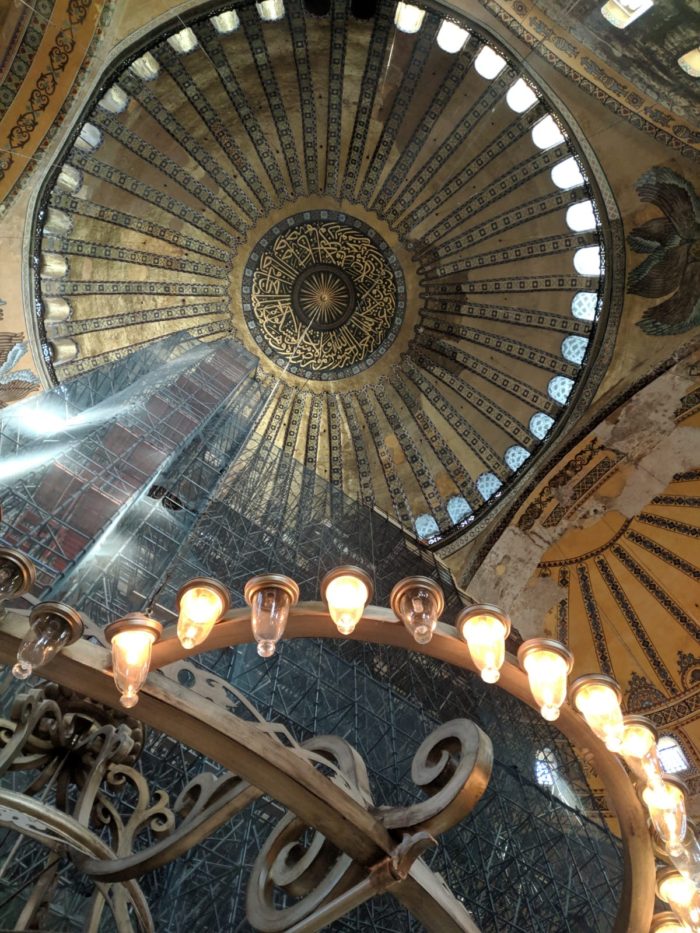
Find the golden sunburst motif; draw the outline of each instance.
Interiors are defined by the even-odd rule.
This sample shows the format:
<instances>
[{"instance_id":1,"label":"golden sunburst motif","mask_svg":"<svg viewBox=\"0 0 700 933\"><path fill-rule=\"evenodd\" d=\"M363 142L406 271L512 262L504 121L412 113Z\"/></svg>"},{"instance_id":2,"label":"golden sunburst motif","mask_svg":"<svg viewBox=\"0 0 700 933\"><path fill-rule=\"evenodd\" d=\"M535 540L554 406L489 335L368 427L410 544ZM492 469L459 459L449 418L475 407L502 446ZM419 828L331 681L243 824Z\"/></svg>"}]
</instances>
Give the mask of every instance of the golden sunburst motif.
<instances>
[{"instance_id":1,"label":"golden sunburst motif","mask_svg":"<svg viewBox=\"0 0 700 933\"><path fill-rule=\"evenodd\" d=\"M242 297L246 321L258 345L273 361L291 373L315 379L336 379L355 374L373 364L394 340L403 319L405 285L398 261L381 237L360 221L347 215L323 211L296 215L274 228L254 249L245 270Z\"/></svg>"}]
</instances>

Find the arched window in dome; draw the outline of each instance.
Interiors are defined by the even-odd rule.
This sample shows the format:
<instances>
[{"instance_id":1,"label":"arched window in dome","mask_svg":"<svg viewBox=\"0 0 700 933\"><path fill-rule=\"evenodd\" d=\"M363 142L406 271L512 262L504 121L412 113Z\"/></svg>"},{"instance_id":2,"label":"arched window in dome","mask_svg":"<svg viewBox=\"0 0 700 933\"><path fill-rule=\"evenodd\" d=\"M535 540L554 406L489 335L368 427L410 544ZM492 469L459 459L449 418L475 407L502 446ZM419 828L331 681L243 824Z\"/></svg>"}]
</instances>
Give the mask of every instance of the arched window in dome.
<instances>
[{"instance_id":1,"label":"arched window in dome","mask_svg":"<svg viewBox=\"0 0 700 933\"><path fill-rule=\"evenodd\" d=\"M212 17L210 21L218 33L222 35L226 35L231 33L238 29L240 22L238 14L235 10L228 10Z\"/></svg>"},{"instance_id":2,"label":"arched window in dome","mask_svg":"<svg viewBox=\"0 0 700 933\"><path fill-rule=\"evenodd\" d=\"M440 49L449 54L456 54L461 51L470 35L469 31L448 20L443 20L437 35L436 41Z\"/></svg>"},{"instance_id":3,"label":"arched window in dome","mask_svg":"<svg viewBox=\"0 0 700 933\"><path fill-rule=\"evenodd\" d=\"M544 150L551 148L560 144L565 141L565 137L559 128L551 115L547 115L532 127L531 135L534 145L538 148Z\"/></svg>"},{"instance_id":4,"label":"arched window in dome","mask_svg":"<svg viewBox=\"0 0 700 933\"><path fill-rule=\"evenodd\" d=\"M587 276L599 276L601 273L601 259L600 246L594 246L582 247L575 252L573 259L574 268L580 275Z\"/></svg>"},{"instance_id":5,"label":"arched window in dome","mask_svg":"<svg viewBox=\"0 0 700 933\"><path fill-rule=\"evenodd\" d=\"M571 309L573 316L579 319L587 321L594 321L596 316L597 303L598 299L597 293L581 291L575 294L571 304Z\"/></svg>"},{"instance_id":6,"label":"arched window in dome","mask_svg":"<svg viewBox=\"0 0 700 933\"><path fill-rule=\"evenodd\" d=\"M257 13L263 21L270 22L276 21L282 19L285 14L285 10L283 0L259 0L256 4Z\"/></svg>"},{"instance_id":7,"label":"arched window in dome","mask_svg":"<svg viewBox=\"0 0 700 933\"><path fill-rule=\"evenodd\" d=\"M529 451L525 448L519 445L513 445L507 449L504 455L504 460L506 464L512 471L516 471L528 459L530 455Z\"/></svg>"},{"instance_id":8,"label":"arched window in dome","mask_svg":"<svg viewBox=\"0 0 700 933\"><path fill-rule=\"evenodd\" d=\"M397 3L394 22L398 30L407 34L414 34L419 31L423 22L425 15L425 11L418 7L401 1Z\"/></svg>"},{"instance_id":9,"label":"arched window in dome","mask_svg":"<svg viewBox=\"0 0 700 933\"><path fill-rule=\"evenodd\" d=\"M537 95L533 89L520 77L509 89L506 96L506 101L509 107L517 113L524 113L537 102Z\"/></svg>"},{"instance_id":10,"label":"arched window in dome","mask_svg":"<svg viewBox=\"0 0 700 933\"><path fill-rule=\"evenodd\" d=\"M195 34L191 28L186 27L168 38L167 41L173 50L179 54L187 54L197 48L198 44L198 40Z\"/></svg>"},{"instance_id":11,"label":"arched window in dome","mask_svg":"<svg viewBox=\"0 0 700 933\"><path fill-rule=\"evenodd\" d=\"M536 412L531 418L529 424L530 433L536 438L540 440L545 438L554 423L554 419L549 415L543 412Z\"/></svg>"},{"instance_id":12,"label":"arched window in dome","mask_svg":"<svg viewBox=\"0 0 700 933\"><path fill-rule=\"evenodd\" d=\"M575 232L583 232L593 230L597 227L597 221L594 213L592 201L587 199L586 201L578 202L570 206L566 213L566 222L570 229Z\"/></svg>"},{"instance_id":13,"label":"arched window in dome","mask_svg":"<svg viewBox=\"0 0 700 933\"><path fill-rule=\"evenodd\" d=\"M484 45L474 61L474 67L478 73L487 80L491 80L498 76L506 64L505 59L489 46Z\"/></svg>"},{"instance_id":14,"label":"arched window in dome","mask_svg":"<svg viewBox=\"0 0 700 933\"><path fill-rule=\"evenodd\" d=\"M689 769L690 765L677 739L670 735L665 735L660 738L657 744L657 749L660 762L664 771L671 774L680 773Z\"/></svg>"},{"instance_id":15,"label":"arched window in dome","mask_svg":"<svg viewBox=\"0 0 700 933\"><path fill-rule=\"evenodd\" d=\"M439 527L434 517L429 514L425 514L418 516L415 520L415 528L417 536L423 540L429 539L439 534Z\"/></svg>"},{"instance_id":16,"label":"arched window in dome","mask_svg":"<svg viewBox=\"0 0 700 933\"><path fill-rule=\"evenodd\" d=\"M559 188L563 190L568 190L581 185L584 183L584 177L580 170L576 159L572 156L556 164L551 171L551 177L554 184Z\"/></svg>"},{"instance_id":17,"label":"arched window in dome","mask_svg":"<svg viewBox=\"0 0 700 933\"><path fill-rule=\"evenodd\" d=\"M464 497L458 496L452 496L447 503L447 511L452 523L457 524L473 512L472 508Z\"/></svg>"},{"instance_id":18,"label":"arched window in dome","mask_svg":"<svg viewBox=\"0 0 700 933\"><path fill-rule=\"evenodd\" d=\"M566 360L579 366L584 360L588 345L588 338L577 335L569 335L562 342L561 349L562 355Z\"/></svg>"},{"instance_id":19,"label":"arched window in dome","mask_svg":"<svg viewBox=\"0 0 700 933\"><path fill-rule=\"evenodd\" d=\"M552 378L548 385L548 394L552 399L562 405L566 405L574 384L573 380L567 377L559 375Z\"/></svg>"},{"instance_id":20,"label":"arched window in dome","mask_svg":"<svg viewBox=\"0 0 700 933\"><path fill-rule=\"evenodd\" d=\"M502 483L498 476L491 472L485 472L476 479L476 487L484 500L488 500L501 488Z\"/></svg>"},{"instance_id":21,"label":"arched window in dome","mask_svg":"<svg viewBox=\"0 0 700 933\"><path fill-rule=\"evenodd\" d=\"M534 768L535 780L540 786L551 787L555 782L558 770L558 763L553 750L548 747L537 750L535 755Z\"/></svg>"}]
</instances>

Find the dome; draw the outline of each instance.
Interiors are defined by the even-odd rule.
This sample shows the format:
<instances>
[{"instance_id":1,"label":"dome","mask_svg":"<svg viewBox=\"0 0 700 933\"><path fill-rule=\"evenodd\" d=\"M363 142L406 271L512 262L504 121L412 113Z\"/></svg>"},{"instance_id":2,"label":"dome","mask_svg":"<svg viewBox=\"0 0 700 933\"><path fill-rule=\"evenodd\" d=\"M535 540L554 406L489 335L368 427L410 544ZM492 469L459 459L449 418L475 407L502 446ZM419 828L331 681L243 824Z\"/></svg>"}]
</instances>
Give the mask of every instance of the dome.
<instances>
[{"instance_id":1,"label":"dome","mask_svg":"<svg viewBox=\"0 0 700 933\"><path fill-rule=\"evenodd\" d=\"M504 506L574 412L589 401L605 370L599 351L609 322L611 239L605 180L578 143L580 132L514 54L473 22L431 9L409 25L382 6L363 20L339 8L321 15L317 8L269 3L232 6L163 23L111 64L73 128L35 203L35 299L48 379L60 383L172 333L185 332L204 341L231 334L257 357L257 378L268 395L259 430L352 498L390 514L409 532L430 517L431 545L457 533L475 535L485 514ZM448 504L457 497L470 503L468 529ZM589 295L597 310L595 319L574 309L577 295ZM530 429L537 415L553 420L551 431ZM524 452L516 469L505 455L516 446ZM571 223L585 204L586 224Z\"/></svg>"}]
</instances>

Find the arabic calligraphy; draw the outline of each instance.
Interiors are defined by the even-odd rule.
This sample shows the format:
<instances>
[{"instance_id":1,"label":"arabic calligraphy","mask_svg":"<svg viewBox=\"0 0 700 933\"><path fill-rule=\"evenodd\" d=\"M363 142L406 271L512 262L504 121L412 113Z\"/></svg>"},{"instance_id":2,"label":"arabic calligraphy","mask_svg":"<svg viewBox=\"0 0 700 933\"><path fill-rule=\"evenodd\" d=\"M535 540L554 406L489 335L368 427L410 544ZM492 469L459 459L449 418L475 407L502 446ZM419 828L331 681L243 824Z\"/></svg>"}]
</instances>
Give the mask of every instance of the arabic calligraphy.
<instances>
[{"instance_id":1,"label":"arabic calligraphy","mask_svg":"<svg viewBox=\"0 0 700 933\"><path fill-rule=\"evenodd\" d=\"M313 378L337 378L371 365L393 340L403 317L403 300L398 300L397 271L403 285L403 276L391 251L376 233L354 218L340 215L343 219L309 220L310 213L298 218L290 218L281 230L274 229L251 254L244 279L243 302L248 325L260 348L278 364L293 372Z\"/></svg>"}]
</instances>

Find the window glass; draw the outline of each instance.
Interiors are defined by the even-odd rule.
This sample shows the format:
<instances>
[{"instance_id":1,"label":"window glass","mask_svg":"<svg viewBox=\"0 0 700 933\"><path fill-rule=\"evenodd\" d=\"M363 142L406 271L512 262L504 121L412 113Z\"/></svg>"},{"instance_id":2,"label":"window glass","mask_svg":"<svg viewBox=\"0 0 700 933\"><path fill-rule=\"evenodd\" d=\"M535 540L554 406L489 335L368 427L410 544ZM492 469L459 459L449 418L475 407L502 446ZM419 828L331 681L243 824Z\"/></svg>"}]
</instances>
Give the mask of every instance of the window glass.
<instances>
[{"instance_id":1,"label":"window glass","mask_svg":"<svg viewBox=\"0 0 700 933\"><path fill-rule=\"evenodd\" d=\"M579 232L594 230L597 226L596 218L593 209L593 203L589 200L576 203L570 206L566 213L566 223L572 231Z\"/></svg>"},{"instance_id":2,"label":"window glass","mask_svg":"<svg viewBox=\"0 0 700 933\"><path fill-rule=\"evenodd\" d=\"M574 317L587 321L594 321L596 316L597 302L597 293L580 291L572 298L571 310Z\"/></svg>"},{"instance_id":3,"label":"window glass","mask_svg":"<svg viewBox=\"0 0 700 933\"><path fill-rule=\"evenodd\" d=\"M568 361L578 365L582 363L585 356L588 344L588 338L577 335L570 335L563 340L561 347L562 356Z\"/></svg>"},{"instance_id":4,"label":"window glass","mask_svg":"<svg viewBox=\"0 0 700 933\"><path fill-rule=\"evenodd\" d=\"M554 419L549 415L542 412L538 412L531 417L529 425L529 429L531 434L538 439L544 439L554 423Z\"/></svg>"},{"instance_id":5,"label":"window glass","mask_svg":"<svg viewBox=\"0 0 700 933\"><path fill-rule=\"evenodd\" d=\"M465 517L472 513L472 509L467 500L460 496L454 496L448 501L447 506L448 514L453 523L457 524Z\"/></svg>"},{"instance_id":6,"label":"window glass","mask_svg":"<svg viewBox=\"0 0 700 933\"><path fill-rule=\"evenodd\" d=\"M491 498L500 488L502 484L501 480L493 473L487 472L482 474L477 478L476 483L477 489L485 501Z\"/></svg>"},{"instance_id":7,"label":"window glass","mask_svg":"<svg viewBox=\"0 0 700 933\"><path fill-rule=\"evenodd\" d=\"M474 61L474 66L476 70L480 75L488 80L495 78L503 69L506 63L504 59L490 47L484 45Z\"/></svg>"},{"instance_id":8,"label":"window glass","mask_svg":"<svg viewBox=\"0 0 700 933\"><path fill-rule=\"evenodd\" d=\"M518 113L523 113L536 103L537 99L537 95L531 87L520 77L511 87L508 91L506 97L506 102L511 109Z\"/></svg>"},{"instance_id":9,"label":"window glass","mask_svg":"<svg viewBox=\"0 0 700 933\"><path fill-rule=\"evenodd\" d=\"M566 404L574 384L572 379L564 376L555 376L550 381L548 387L548 393L552 399L562 405Z\"/></svg>"},{"instance_id":10,"label":"window glass","mask_svg":"<svg viewBox=\"0 0 700 933\"><path fill-rule=\"evenodd\" d=\"M565 138L551 115L547 115L534 126L531 132L533 142L537 148L544 150L551 148L564 142Z\"/></svg>"},{"instance_id":11,"label":"window glass","mask_svg":"<svg viewBox=\"0 0 700 933\"><path fill-rule=\"evenodd\" d=\"M527 449L519 445L513 445L506 450L504 457L505 463L511 470L515 471L529 458L530 454Z\"/></svg>"},{"instance_id":12,"label":"window glass","mask_svg":"<svg viewBox=\"0 0 700 933\"><path fill-rule=\"evenodd\" d=\"M570 157L554 166L551 172L551 177L554 184L559 188L563 190L567 190L584 184L584 178L574 157Z\"/></svg>"},{"instance_id":13,"label":"window glass","mask_svg":"<svg viewBox=\"0 0 700 933\"><path fill-rule=\"evenodd\" d=\"M678 773L688 770L690 766L688 760L678 742L673 736L667 735L660 738L657 745L659 759L663 769L667 773Z\"/></svg>"},{"instance_id":14,"label":"window glass","mask_svg":"<svg viewBox=\"0 0 700 933\"><path fill-rule=\"evenodd\" d=\"M541 786L551 787L554 783L558 770L558 766L555 754L551 748L546 747L536 752L534 766L535 780Z\"/></svg>"},{"instance_id":15,"label":"window glass","mask_svg":"<svg viewBox=\"0 0 700 933\"><path fill-rule=\"evenodd\" d=\"M418 537L425 540L439 534L439 527L434 517L428 514L423 514L425 515L418 516L415 521L415 527Z\"/></svg>"},{"instance_id":16,"label":"window glass","mask_svg":"<svg viewBox=\"0 0 700 933\"><path fill-rule=\"evenodd\" d=\"M589 276L599 276L601 273L601 255L599 246L592 246L579 248L574 255L573 262L575 269L580 275Z\"/></svg>"},{"instance_id":17,"label":"window glass","mask_svg":"<svg viewBox=\"0 0 700 933\"><path fill-rule=\"evenodd\" d=\"M440 49L450 54L455 54L461 51L465 44L469 36L469 32L456 24L444 19L437 35L436 40Z\"/></svg>"}]
</instances>

